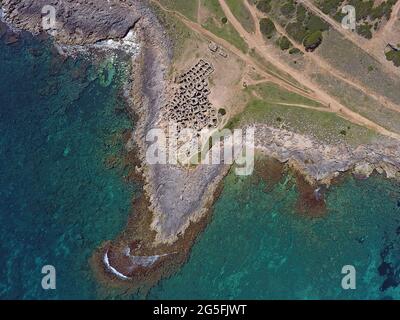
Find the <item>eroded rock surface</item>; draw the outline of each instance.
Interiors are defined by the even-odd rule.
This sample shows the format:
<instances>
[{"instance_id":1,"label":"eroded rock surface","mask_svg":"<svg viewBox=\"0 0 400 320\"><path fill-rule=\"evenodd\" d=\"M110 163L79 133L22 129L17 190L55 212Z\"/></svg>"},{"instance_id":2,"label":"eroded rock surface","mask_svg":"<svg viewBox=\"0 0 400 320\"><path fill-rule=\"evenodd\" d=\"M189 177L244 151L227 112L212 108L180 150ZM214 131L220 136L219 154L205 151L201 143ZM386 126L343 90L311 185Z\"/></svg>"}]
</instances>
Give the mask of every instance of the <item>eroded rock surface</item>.
<instances>
[{"instance_id":1,"label":"eroded rock surface","mask_svg":"<svg viewBox=\"0 0 400 320\"><path fill-rule=\"evenodd\" d=\"M5 20L16 28L25 30L37 34L44 31L42 22L44 17L47 13L42 13L42 9L46 6L51 6L55 8L56 17L55 22L56 22L54 35L57 40L64 44L91 44L106 39L120 39L126 36L129 31L135 24L140 19L140 15L131 2L116 0L6 0L2 0L1 4Z\"/></svg>"},{"instance_id":2,"label":"eroded rock surface","mask_svg":"<svg viewBox=\"0 0 400 320\"><path fill-rule=\"evenodd\" d=\"M400 178L400 143L396 141L380 141L375 143L360 145L356 147L344 144L338 145L330 145L319 142L309 137L282 129L273 128L263 124L254 125L255 131L255 147L269 156L277 159L281 162L290 162L303 173L307 176L310 182L316 182L329 183L330 180L341 172L345 172L351 170L359 177L367 177L375 170L380 173L385 173L388 178Z\"/></svg>"}]
</instances>

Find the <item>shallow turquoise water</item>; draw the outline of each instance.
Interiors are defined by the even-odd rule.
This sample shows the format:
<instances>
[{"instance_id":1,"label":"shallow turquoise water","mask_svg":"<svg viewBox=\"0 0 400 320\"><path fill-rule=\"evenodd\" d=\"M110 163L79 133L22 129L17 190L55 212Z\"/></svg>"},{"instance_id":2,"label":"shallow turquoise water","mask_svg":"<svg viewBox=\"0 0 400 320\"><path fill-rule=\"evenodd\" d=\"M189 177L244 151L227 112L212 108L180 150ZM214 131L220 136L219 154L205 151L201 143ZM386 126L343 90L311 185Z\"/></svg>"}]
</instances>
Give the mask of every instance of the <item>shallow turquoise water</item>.
<instances>
[{"instance_id":1,"label":"shallow turquoise water","mask_svg":"<svg viewBox=\"0 0 400 320\"><path fill-rule=\"evenodd\" d=\"M373 177L366 181L358 181L349 176L344 183L331 189L327 196L327 213L324 218L312 219L297 215L295 205L298 193L292 177L287 176L267 194L264 182L254 184L254 179L237 177L232 173L226 180L223 192L215 207L213 219L194 247L187 263L176 275L162 282L152 290L150 297L157 299L297 299L399 299L400 291L397 286L400 281L400 209L397 204L400 194L399 185L379 177ZM341 285L342 277L341 270L344 265L353 265L356 269L356 290L343 290Z\"/></svg>"},{"instance_id":2,"label":"shallow turquoise water","mask_svg":"<svg viewBox=\"0 0 400 320\"><path fill-rule=\"evenodd\" d=\"M18 44L9 47L0 41L0 216L0 299L64 299L73 298L92 299L100 297L119 298L110 292L105 294L93 278L88 261L93 252L103 241L114 238L123 228L131 209L131 197L141 189L124 181L124 168L106 169L105 160L112 156L121 157L123 150L121 134L133 125L124 114L117 112L123 100L119 94L126 67L122 59L115 63L115 69L102 74L116 76L110 81L97 77L103 69L82 59L63 61L49 44L26 36ZM323 218L311 219L297 215L295 208L298 192L289 174L270 191L266 192L265 184L252 178L239 178L232 174L227 177L222 195L216 203L212 221L195 245L187 263L174 275L151 290L148 298L262 299L311 299L316 298L399 299L400 267L400 189L397 183L376 176L364 181L358 181L349 176L342 184L332 187L327 196L327 213ZM57 272L57 288L54 292L41 289L41 267L47 264L55 265ZM357 290L344 291L341 287L343 265L354 265L357 271Z\"/></svg>"},{"instance_id":3,"label":"shallow turquoise water","mask_svg":"<svg viewBox=\"0 0 400 320\"><path fill-rule=\"evenodd\" d=\"M107 72L83 59L68 59L64 61L47 42L41 42L26 35L13 47L0 42L0 151L0 298L7 299L42 299L95 298L97 287L91 273L88 261L94 250L104 241L115 237L123 228L130 210L131 198L136 189L134 185L124 182L122 168L106 169L105 160L112 155L120 156L123 149L121 134L133 126L126 115L116 112L116 108L121 108L123 100L119 95L124 67L115 63L116 72L110 86L103 85L96 76L102 72L107 76ZM46 264L54 265L57 274L56 290L44 291L41 286L41 268Z\"/></svg>"}]
</instances>

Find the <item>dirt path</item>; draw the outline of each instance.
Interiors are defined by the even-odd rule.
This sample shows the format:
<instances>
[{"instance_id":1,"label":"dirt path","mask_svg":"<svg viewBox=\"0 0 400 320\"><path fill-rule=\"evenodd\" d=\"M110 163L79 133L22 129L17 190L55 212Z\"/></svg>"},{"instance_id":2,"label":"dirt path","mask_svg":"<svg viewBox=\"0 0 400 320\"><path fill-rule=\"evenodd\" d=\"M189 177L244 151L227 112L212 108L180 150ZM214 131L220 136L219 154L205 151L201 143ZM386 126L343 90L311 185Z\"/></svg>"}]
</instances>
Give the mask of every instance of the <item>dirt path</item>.
<instances>
[{"instance_id":1,"label":"dirt path","mask_svg":"<svg viewBox=\"0 0 400 320\"><path fill-rule=\"evenodd\" d=\"M216 43L222 46L227 50L234 54L247 64L252 66L258 73L266 78L271 78L271 82L275 83L288 90L299 94L305 97L310 98L330 108L340 116L356 124L364 126L384 135L400 140L400 135L390 131L352 111L334 99L301 74L296 70L284 64L270 53L262 38L256 35L249 34L237 20L230 10L225 1L219 0L220 5L229 21L247 43L250 48L254 48L262 57L273 64L277 68L293 77L299 83L313 91L309 93L284 79L271 71L267 73L263 64L244 53L227 41L217 36L213 33L205 29L200 25L188 19L179 12L165 8L156 0L150 0L156 4L163 10L176 16L189 28ZM254 8L250 7L253 18L255 13ZM258 25L257 19L255 20L256 26Z\"/></svg>"},{"instance_id":2,"label":"dirt path","mask_svg":"<svg viewBox=\"0 0 400 320\"><path fill-rule=\"evenodd\" d=\"M201 23L201 0L196 0L197 2L197 23Z\"/></svg>"},{"instance_id":3,"label":"dirt path","mask_svg":"<svg viewBox=\"0 0 400 320\"><path fill-rule=\"evenodd\" d=\"M392 12L390 18L385 25L380 28L374 35L374 39L373 39L368 42L372 43L376 36L377 39L378 38L382 37L387 32L392 30L394 25L396 21L399 17L400 9L400 1L397 1L397 2L392 9Z\"/></svg>"},{"instance_id":4,"label":"dirt path","mask_svg":"<svg viewBox=\"0 0 400 320\"><path fill-rule=\"evenodd\" d=\"M275 24L277 31L281 34L285 36L292 42L293 46L302 51L305 57L306 57L326 72L332 75L348 85L357 89L367 96L372 98L385 107L394 111L400 112L400 106L394 103L385 97L377 93L372 92L372 89L366 87L361 83L355 79L348 76L336 69L332 66L325 60L316 54L311 52L307 52L302 45L298 45L294 39L289 35L283 27L278 24ZM253 7L252 9L257 16L258 17L268 17L268 16L259 12Z\"/></svg>"},{"instance_id":5,"label":"dirt path","mask_svg":"<svg viewBox=\"0 0 400 320\"><path fill-rule=\"evenodd\" d=\"M150 0L159 6L162 10L175 15L189 28L221 46L226 50L229 51L243 61L248 65L253 67L255 71L272 82L280 86L285 89L296 93L304 97L315 100L320 103L324 105L325 103L321 100L312 92L308 92L285 79L280 76L272 71L266 72L264 65L248 55L244 53L226 40L221 38L217 36L213 33L204 28L200 25L188 19L182 14L179 12L169 9L165 7L156 0Z\"/></svg>"},{"instance_id":6,"label":"dirt path","mask_svg":"<svg viewBox=\"0 0 400 320\"><path fill-rule=\"evenodd\" d=\"M299 107L304 109L308 109L324 112L334 113L335 112L331 110L326 108L316 107L308 105L295 103L289 103L279 102L271 100L267 100L261 96L254 90L252 90L252 95L256 98L263 101L268 103L277 105L295 107ZM262 83L264 81L258 81L250 84L253 85L258 83Z\"/></svg>"},{"instance_id":7,"label":"dirt path","mask_svg":"<svg viewBox=\"0 0 400 320\"><path fill-rule=\"evenodd\" d=\"M398 1L392 9L392 13L389 19L386 24L379 29L374 35L373 39L368 42L367 47L371 49L371 50L375 50L379 49L379 53L383 54L385 48L388 43L395 42L396 45L400 41L400 37L398 33L394 28L396 23L399 23L400 7L400 1Z\"/></svg>"},{"instance_id":8,"label":"dirt path","mask_svg":"<svg viewBox=\"0 0 400 320\"><path fill-rule=\"evenodd\" d=\"M325 14L310 0L299 0L299 3L302 3L305 7L324 20L329 24L346 39L350 41L360 49L367 53L376 60L384 67L386 72L400 76L400 69L394 68L386 59L383 53L384 49L379 43L375 43L375 45L369 45L368 40L363 38L355 33L350 31L343 28L341 24L329 16ZM396 3L395 10L399 10L400 3ZM392 17L394 13L393 11Z\"/></svg>"},{"instance_id":9,"label":"dirt path","mask_svg":"<svg viewBox=\"0 0 400 320\"><path fill-rule=\"evenodd\" d=\"M223 11L230 22L237 31L241 35L251 48L255 48L263 58L273 63L277 67L292 76L295 80L309 88L317 95L319 99L325 102L324 104L329 106L332 110L336 112L341 116L354 123L367 127L387 136L400 140L400 135L390 131L354 112L343 105L325 92L309 79L302 74L301 74L296 70L282 63L278 58L273 56L269 51L264 42L264 39L248 33L232 13L229 7L224 0L218 0ZM251 10L252 18L256 17L256 12L254 6Z\"/></svg>"},{"instance_id":10,"label":"dirt path","mask_svg":"<svg viewBox=\"0 0 400 320\"><path fill-rule=\"evenodd\" d=\"M250 5L250 3L246 0L243 1L245 6L249 11L252 17L255 27L255 36L259 38L263 36L262 35L258 18L256 11L254 6Z\"/></svg>"}]
</instances>

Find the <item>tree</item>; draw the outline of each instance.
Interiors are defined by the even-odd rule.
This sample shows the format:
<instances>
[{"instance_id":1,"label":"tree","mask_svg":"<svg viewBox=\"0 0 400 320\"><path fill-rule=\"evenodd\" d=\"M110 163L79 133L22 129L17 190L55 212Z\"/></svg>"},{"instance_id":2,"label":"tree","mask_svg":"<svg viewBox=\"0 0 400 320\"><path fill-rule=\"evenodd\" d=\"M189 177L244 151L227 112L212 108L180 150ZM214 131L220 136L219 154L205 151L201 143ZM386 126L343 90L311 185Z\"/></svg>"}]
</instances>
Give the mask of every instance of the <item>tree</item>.
<instances>
[{"instance_id":1,"label":"tree","mask_svg":"<svg viewBox=\"0 0 400 320\"><path fill-rule=\"evenodd\" d=\"M276 28L274 24L271 19L266 18L262 18L260 21L260 27L261 31L265 37L266 36L269 40L271 38L276 31Z\"/></svg>"},{"instance_id":2,"label":"tree","mask_svg":"<svg viewBox=\"0 0 400 320\"><path fill-rule=\"evenodd\" d=\"M314 51L322 42L323 37L321 31L315 31L315 32L308 34L305 38L303 44L307 51Z\"/></svg>"}]
</instances>

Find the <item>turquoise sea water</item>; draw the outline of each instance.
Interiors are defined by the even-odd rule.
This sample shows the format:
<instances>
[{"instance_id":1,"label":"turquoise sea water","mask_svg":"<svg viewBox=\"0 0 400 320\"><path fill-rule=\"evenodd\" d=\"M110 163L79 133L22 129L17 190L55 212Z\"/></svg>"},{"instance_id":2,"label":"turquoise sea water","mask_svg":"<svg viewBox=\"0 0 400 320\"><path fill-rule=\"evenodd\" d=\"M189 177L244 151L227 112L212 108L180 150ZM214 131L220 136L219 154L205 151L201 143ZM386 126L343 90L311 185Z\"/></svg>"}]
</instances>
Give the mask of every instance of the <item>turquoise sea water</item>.
<instances>
[{"instance_id":1,"label":"turquoise sea water","mask_svg":"<svg viewBox=\"0 0 400 320\"><path fill-rule=\"evenodd\" d=\"M298 192L292 176L288 175L270 191L266 192L265 182L256 182L250 177L242 179L231 173L226 180L222 195L216 204L213 219L194 247L187 263L175 276L160 283L158 287L153 289L150 296L156 299L210 299L400 299L400 209L397 204L400 197L399 185L381 177L372 177L365 181L358 181L349 176L342 184L333 187L327 194L327 212L324 218L313 219L300 216L295 209ZM341 271L344 265L353 265L356 270L356 290L343 290L341 284L342 276Z\"/></svg>"},{"instance_id":2,"label":"turquoise sea water","mask_svg":"<svg viewBox=\"0 0 400 320\"><path fill-rule=\"evenodd\" d=\"M134 185L126 183L123 178L124 173L121 168L107 169L105 162L110 156L120 156L123 148L122 135L124 130L132 128L132 124L126 115L115 110L123 107L123 99L119 96L124 66L116 64L109 71L103 70L107 60L96 67L85 59L62 59L49 42L42 42L25 34L17 44L9 46L0 41L0 199L0 299L45 299L96 298L96 283L92 276L88 261L94 250L104 241L113 238L123 229L130 211L131 198L136 189ZM57 289L46 291L41 288L42 267L48 264L56 267ZM113 74L114 68L116 72L111 81L99 81Z\"/></svg>"},{"instance_id":3,"label":"turquoise sea water","mask_svg":"<svg viewBox=\"0 0 400 320\"><path fill-rule=\"evenodd\" d=\"M62 59L52 48L51 44L25 36L17 43L9 47L0 40L0 224L0 299L64 299L73 298L92 299L104 296L93 277L88 261L94 250L105 240L112 239L123 229L131 209L131 197L141 189L124 179L125 172L121 165L111 169L105 164L110 157L122 158L122 134L133 126L130 120L118 110L123 107L120 92L125 66L122 59L113 63L115 69L102 70L110 65L108 58L96 66L83 59ZM265 183L253 177L240 178L231 173L226 179L223 191L215 206L211 223L199 237L186 264L174 275L162 281L150 291L148 298L262 299L310 299L315 298L400 299L400 191L398 183L375 176L365 181L358 181L350 176L342 183L331 188L327 194L327 212L323 218L312 219L296 214L295 206L299 193L291 175L285 175L279 183L266 191ZM41 288L41 267L48 264L55 265L57 272L57 290L47 292ZM357 272L357 290L344 291L341 287L343 265L354 265Z\"/></svg>"}]
</instances>

